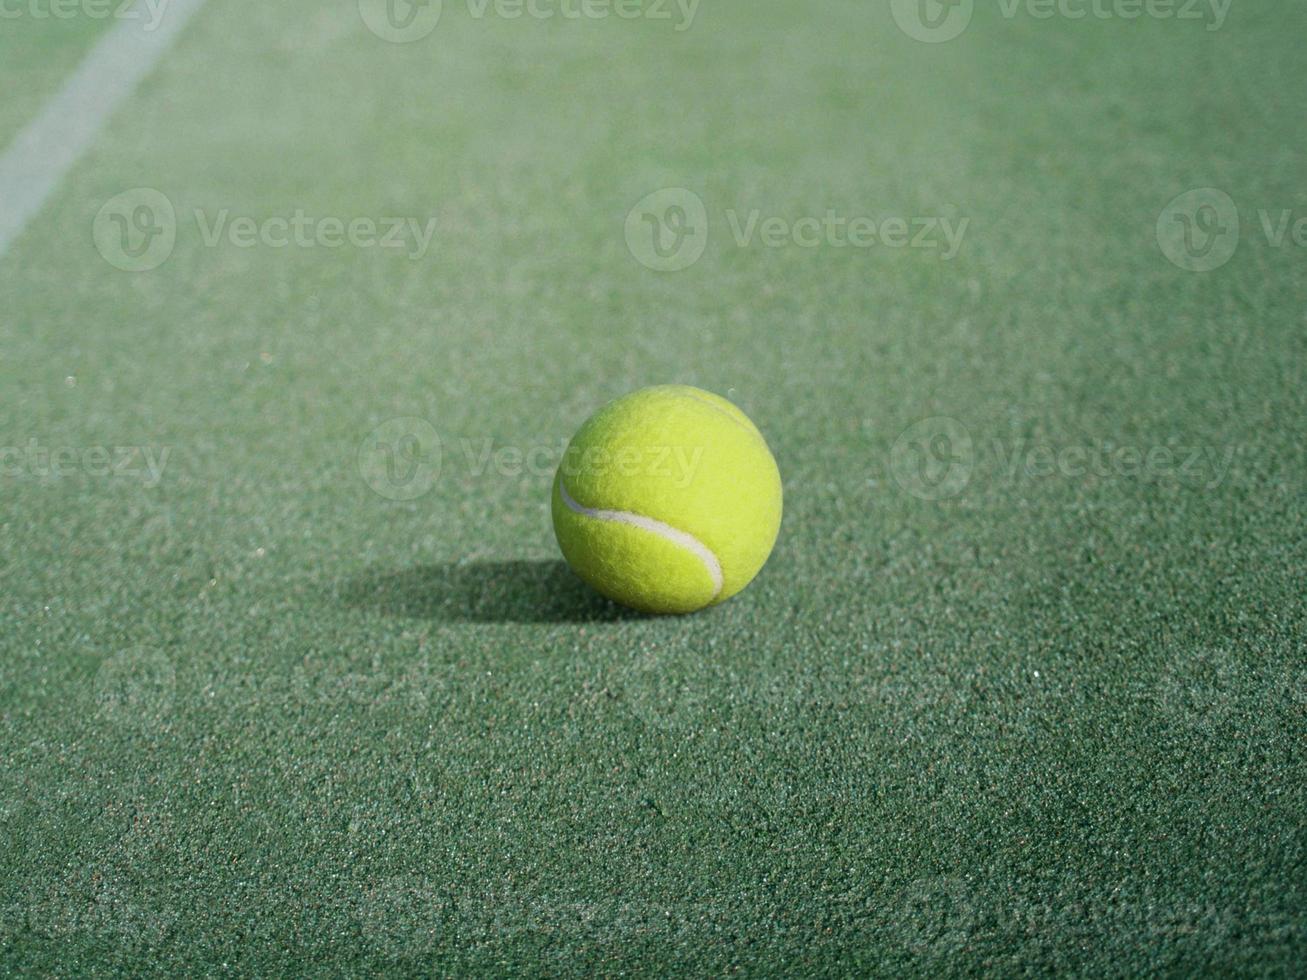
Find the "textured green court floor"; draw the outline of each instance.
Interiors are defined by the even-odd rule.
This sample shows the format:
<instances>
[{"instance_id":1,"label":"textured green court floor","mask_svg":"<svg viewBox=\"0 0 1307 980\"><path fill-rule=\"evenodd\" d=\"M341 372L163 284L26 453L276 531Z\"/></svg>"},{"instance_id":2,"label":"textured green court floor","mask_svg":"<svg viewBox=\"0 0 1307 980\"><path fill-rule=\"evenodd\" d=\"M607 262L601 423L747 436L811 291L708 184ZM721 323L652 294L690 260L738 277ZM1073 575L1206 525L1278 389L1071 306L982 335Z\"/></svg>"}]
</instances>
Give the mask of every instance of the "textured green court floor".
<instances>
[{"instance_id":1,"label":"textured green court floor","mask_svg":"<svg viewBox=\"0 0 1307 980\"><path fill-rule=\"evenodd\" d=\"M1305 11L1290 4L1099 4L1083 19L1076 5L740 1L678 5L512 6L446 0L437 26L405 44L388 41L379 3L211 0L0 265L0 973L212 975L1295 975L1307 958L1307 223ZM564 441L593 409L630 389L674 380L733 398L766 433L786 482L786 518L773 560L746 593L708 614L666 620L627 615L591 595L561 566L548 519L549 484ZM0 88L0 145L34 114L104 25L0 19Z\"/></svg>"}]
</instances>

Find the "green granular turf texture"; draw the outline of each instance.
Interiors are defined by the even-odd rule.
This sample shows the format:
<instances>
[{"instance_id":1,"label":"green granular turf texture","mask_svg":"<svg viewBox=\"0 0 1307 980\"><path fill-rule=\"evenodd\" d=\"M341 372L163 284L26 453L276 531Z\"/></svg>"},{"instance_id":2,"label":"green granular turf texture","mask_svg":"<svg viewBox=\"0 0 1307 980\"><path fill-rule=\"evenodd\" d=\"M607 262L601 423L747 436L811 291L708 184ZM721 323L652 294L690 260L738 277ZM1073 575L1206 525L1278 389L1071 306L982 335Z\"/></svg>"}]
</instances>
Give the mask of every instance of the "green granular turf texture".
<instances>
[{"instance_id":1,"label":"green granular turf texture","mask_svg":"<svg viewBox=\"0 0 1307 980\"><path fill-rule=\"evenodd\" d=\"M689 31L664 21L479 19L454 2L425 42L385 45L365 31L354 3L211 1L0 265L0 446L168 448L164 478L0 476L0 973L48 975L678 975L1295 975L1307 960L1307 498L1304 487L1307 249L1269 245L1256 211L1306 213L1304 9L1237 3L1218 32L1188 21L1008 18L983 3L964 37L935 46L909 40L879 3L705 2ZM744 595L707 614L673 620L628 616L588 594L560 564L548 521L550 474L477 464L483 449L555 447L609 397L671 380L732 396L767 434L786 481L786 521L772 562ZM431 253L417 261L371 250L205 248L190 214L287 215L298 207L313 215L438 217ZM956 259L911 249L736 248L725 213L945 216L972 222ZM183 217L176 254L154 273L121 274L94 251L90 222L105 199L139 185L163 190ZM633 261L621 229L634 202L668 185L699 193L714 223L708 253L687 271L656 274ZM1153 226L1171 197L1210 184L1239 202L1245 237L1230 264L1206 274L1183 273L1160 254ZM369 431L403 415L428 419L443 439L443 471L429 494L405 503L372 492L355 462ZM956 497L923 501L896 482L890 449L909 424L938 415L959 420L975 441L972 479ZM1190 469L1069 474L1011 463L1024 450L1172 449ZM92 31L60 32L5 26L67 68ZM12 91L36 70L2 56L0 84Z\"/></svg>"},{"instance_id":2,"label":"green granular turf texture","mask_svg":"<svg viewBox=\"0 0 1307 980\"><path fill-rule=\"evenodd\" d=\"M114 23L113 19L81 16L80 8L73 8L74 16L60 18L38 15L51 9L51 0L10 0L0 11L0 79L5 85L0 104L0 150L7 146L22 128L58 90L92 46ZM123 0L109 0L117 6ZM97 0L85 0L93 5Z\"/></svg>"}]
</instances>

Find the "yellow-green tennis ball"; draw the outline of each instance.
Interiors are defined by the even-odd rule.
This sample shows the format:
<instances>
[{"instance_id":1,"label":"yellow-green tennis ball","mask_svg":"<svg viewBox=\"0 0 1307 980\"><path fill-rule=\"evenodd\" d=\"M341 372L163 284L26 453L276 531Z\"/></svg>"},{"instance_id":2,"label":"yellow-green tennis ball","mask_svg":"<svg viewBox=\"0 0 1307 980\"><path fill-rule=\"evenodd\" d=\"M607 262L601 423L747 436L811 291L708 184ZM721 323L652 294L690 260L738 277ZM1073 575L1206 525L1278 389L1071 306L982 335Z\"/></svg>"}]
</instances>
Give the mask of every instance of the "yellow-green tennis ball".
<instances>
[{"instance_id":1,"label":"yellow-green tennis ball","mask_svg":"<svg viewBox=\"0 0 1307 980\"><path fill-rule=\"evenodd\" d=\"M775 543L782 517L782 483L776 463L761 433L741 410L721 397L690 386L659 386L638 391L608 404L589 419L571 441L554 482L552 510L556 537L571 568L598 591L621 604L651 613L688 613L723 601L744 589L763 567Z\"/></svg>"}]
</instances>

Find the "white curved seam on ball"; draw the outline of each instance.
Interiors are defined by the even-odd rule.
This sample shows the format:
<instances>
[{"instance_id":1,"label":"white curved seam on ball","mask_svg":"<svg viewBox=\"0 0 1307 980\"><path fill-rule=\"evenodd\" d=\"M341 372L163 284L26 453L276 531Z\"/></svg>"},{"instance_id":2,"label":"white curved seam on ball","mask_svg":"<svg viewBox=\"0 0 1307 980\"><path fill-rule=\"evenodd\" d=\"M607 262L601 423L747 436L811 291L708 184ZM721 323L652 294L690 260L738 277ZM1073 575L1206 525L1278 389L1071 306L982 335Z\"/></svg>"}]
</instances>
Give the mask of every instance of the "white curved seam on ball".
<instances>
[{"instance_id":1,"label":"white curved seam on ball","mask_svg":"<svg viewBox=\"0 0 1307 980\"><path fill-rule=\"evenodd\" d=\"M565 482L559 479L560 495L565 505L573 512L599 520L623 524L651 532L675 544L688 550L701 560L709 574L714 586L713 600L719 596L724 586L723 572L719 561L714 553L705 544L689 533L648 517L630 512L588 508L575 501L566 489Z\"/></svg>"},{"instance_id":2,"label":"white curved seam on ball","mask_svg":"<svg viewBox=\"0 0 1307 980\"><path fill-rule=\"evenodd\" d=\"M752 435L757 437L761 435L752 424L747 424L720 406L709 400L691 392L677 392L679 396L691 399L709 408L728 419L736 425L744 429Z\"/></svg>"},{"instance_id":3,"label":"white curved seam on ball","mask_svg":"<svg viewBox=\"0 0 1307 980\"><path fill-rule=\"evenodd\" d=\"M713 410L750 434L770 456L771 451L769 446L759 430L753 425L751 421L747 422L741 420L720 406L709 400L691 392L678 392L679 396L687 398Z\"/></svg>"}]
</instances>

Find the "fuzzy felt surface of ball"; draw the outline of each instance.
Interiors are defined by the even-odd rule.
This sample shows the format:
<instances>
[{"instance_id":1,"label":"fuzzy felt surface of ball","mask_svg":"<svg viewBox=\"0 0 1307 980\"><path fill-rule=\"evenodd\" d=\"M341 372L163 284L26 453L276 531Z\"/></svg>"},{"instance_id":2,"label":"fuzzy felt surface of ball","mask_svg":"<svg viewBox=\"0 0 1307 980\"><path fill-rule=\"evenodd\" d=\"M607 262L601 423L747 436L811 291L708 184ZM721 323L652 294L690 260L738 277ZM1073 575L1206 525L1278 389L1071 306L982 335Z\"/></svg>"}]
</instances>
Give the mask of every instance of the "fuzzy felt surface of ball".
<instances>
[{"instance_id":1,"label":"fuzzy felt surface of ball","mask_svg":"<svg viewBox=\"0 0 1307 980\"><path fill-rule=\"evenodd\" d=\"M744 589L762 569L775 544L782 518L782 482L775 459L759 430L739 408L722 397L691 386L669 385L642 389L608 404L586 421L568 446L554 482L552 506L554 529L564 556L577 575L610 599L643 612L663 614L689 613L722 602Z\"/></svg>"}]
</instances>

